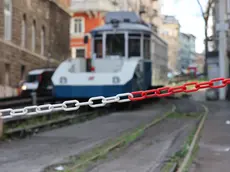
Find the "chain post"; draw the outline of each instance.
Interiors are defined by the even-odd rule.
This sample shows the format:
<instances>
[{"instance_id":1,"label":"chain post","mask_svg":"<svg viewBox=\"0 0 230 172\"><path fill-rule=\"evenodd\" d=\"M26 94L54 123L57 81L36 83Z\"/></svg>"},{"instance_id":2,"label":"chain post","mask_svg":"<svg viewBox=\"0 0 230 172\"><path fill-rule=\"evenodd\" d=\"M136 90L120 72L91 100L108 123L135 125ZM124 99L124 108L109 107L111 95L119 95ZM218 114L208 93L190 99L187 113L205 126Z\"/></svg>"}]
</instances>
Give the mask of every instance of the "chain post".
<instances>
[{"instance_id":1,"label":"chain post","mask_svg":"<svg viewBox=\"0 0 230 172\"><path fill-rule=\"evenodd\" d=\"M32 99L32 103L33 105L37 105L37 96L36 92L33 91L31 94Z\"/></svg>"}]
</instances>

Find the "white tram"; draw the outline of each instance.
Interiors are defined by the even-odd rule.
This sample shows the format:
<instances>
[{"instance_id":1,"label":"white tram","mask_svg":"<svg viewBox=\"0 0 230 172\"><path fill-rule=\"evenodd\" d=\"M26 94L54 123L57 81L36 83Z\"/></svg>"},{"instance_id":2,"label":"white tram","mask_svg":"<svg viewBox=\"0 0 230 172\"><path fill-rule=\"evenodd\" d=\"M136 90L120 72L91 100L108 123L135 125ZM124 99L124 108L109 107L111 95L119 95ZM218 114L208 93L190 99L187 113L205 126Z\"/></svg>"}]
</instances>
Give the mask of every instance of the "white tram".
<instances>
[{"instance_id":1,"label":"white tram","mask_svg":"<svg viewBox=\"0 0 230 172\"><path fill-rule=\"evenodd\" d=\"M167 54L167 44L162 39L152 32L151 27L146 24L133 12L109 12L106 16L104 25L96 28L91 31L91 35L92 39L91 44L92 60L91 65L94 69L91 71L87 71L87 59L81 58L69 59L61 63L55 72L52 78L53 84L53 93L56 98L89 98L95 96L113 96L120 93L144 90L154 87L158 87L163 86L168 83L167 73L168 71L167 63L168 59ZM84 40L88 40L86 36Z\"/></svg>"}]
</instances>

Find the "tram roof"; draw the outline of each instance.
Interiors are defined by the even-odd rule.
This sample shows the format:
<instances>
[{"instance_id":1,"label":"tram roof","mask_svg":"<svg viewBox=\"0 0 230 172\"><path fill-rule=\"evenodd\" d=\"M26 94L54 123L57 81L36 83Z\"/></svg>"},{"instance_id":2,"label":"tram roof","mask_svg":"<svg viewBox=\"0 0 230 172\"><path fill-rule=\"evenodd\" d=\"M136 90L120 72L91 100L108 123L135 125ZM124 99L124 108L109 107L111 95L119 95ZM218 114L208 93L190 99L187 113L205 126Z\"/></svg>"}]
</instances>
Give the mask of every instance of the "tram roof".
<instances>
[{"instance_id":1,"label":"tram roof","mask_svg":"<svg viewBox=\"0 0 230 172\"><path fill-rule=\"evenodd\" d=\"M151 28L143 23L142 19L134 12L120 11L119 11L114 12L108 12L105 18L105 25L97 27L90 32L99 32L108 31L112 31L115 29L113 26L112 21L115 20L118 22L118 27L117 25L116 30L119 31L137 31L152 32Z\"/></svg>"},{"instance_id":2,"label":"tram roof","mask_svg":"<svg viewBox=\"0 0 230 172\"><path fill-rule=\"evenodd\" d=\"M139 31L152 33L151 27L150 29L149 27L142 24L130 23L119 23L119 25L116 29L118 31ZM112 24L108 23L110 24L106 24L102 26L96 28L91 31L92 33L95 32L111 31L112 31L116 28L114 28Z\"/></svg>"}]
</instances>

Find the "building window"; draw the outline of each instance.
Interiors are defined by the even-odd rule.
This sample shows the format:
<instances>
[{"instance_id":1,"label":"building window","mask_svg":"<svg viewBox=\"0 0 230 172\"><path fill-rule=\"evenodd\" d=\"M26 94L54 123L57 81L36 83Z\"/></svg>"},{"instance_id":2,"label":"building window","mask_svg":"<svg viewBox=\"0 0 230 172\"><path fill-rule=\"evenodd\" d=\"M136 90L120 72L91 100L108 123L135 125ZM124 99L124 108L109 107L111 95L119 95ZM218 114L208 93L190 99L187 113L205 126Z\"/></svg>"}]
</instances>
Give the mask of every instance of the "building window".
<instances>
[{"instance_id":1,"label":"building window","mask_svg":"<svg viewBox=\"0 0 230 172\"><path fill-rule=\"evenodd\" d=\"M32 44L32 51L35 51L36 45L36 24L35 20L33 20L32 31L32 42L31 40Z\"/></svg>"},{"instance_id":2,"label":"building window","mask_svg":"<svg viewBox=\"0 0 230 172\"><path fill-rule=\"evenodd\" d=\"M10 65L9 64L5 64L5 85L9 85L10 83Z\"/></svg>"},{"instance_id":3,"label":"building window","mask_svg":"<svg viewBox=\"0 0 230 172\"><path fill-rule=\"evenodd\" d=\"M72 21L71 28L71 32L74 34L79 34L84 32L84 18L73 18Z\"/></svg>"},{"instance_id":4,"label":"building window","mask_svg":"<svg viewBox=\"0 0 230 172\"><path fill-rule=\"evenodd\" d=\"M25 65L21 65L21 80L23 80L25 76Z\"/></svg>"},{"instance_id":5,"label":"building window","mask_svg":"<svg viewBox=\"0 0 230 172\"><path fill-rule=\"evenodd\" d=\"M11 40L12 34L12 1L10 0L4 0L4 39L7 40Z\"/></svg>"},{"instance_id":6,"label":"building window","mask_svg":"<svg viewBox=\"0 0 230 172\"><path fill-rule=\"evenodd\" d=\"M79 47L77 48L72 48L72 58L85 58L85 52L86 54L85 49L84 47Z\"/></svg>"},{"instance_id":7,"label":"building window","mask_svg":"<svg viewBox=\"0 0 230 172\"><path fill-rule=\"evenodd\" d=\"M79 48L77 49L76 50L76 57L79 58L85 58L85 49L83 48Z\"/></svg>"},{"instance_id":8,"label":"building window","mask_svg":"<svg viewBox=\"0 0 230 172\"><path fill-rule=\"evenodd\" d=\"M44 55L45 43L45 27L43 26L41 30L41 55Z\"/></svg>"},{"instance_id":9,"label":"building window","mask_svg":"<svg viewBox=\"0 0 230 172\"><path fill-rule=\"evenodd\" d=\"M25 47L26 43L26 16L24 13L22 21L21 36L21 46L24 47Z\"/></svg>"}]
</instances>

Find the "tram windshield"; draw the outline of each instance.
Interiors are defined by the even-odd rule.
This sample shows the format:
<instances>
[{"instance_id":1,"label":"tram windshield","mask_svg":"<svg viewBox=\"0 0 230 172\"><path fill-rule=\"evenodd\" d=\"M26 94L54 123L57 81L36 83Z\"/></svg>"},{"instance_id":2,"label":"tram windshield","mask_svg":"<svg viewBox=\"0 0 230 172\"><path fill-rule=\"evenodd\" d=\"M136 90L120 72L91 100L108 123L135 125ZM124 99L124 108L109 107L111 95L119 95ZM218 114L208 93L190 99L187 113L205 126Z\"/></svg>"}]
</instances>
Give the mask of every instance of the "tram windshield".
<instances>
[{"instance_id":1,"label":"tram windshield","mask_svg":"<svg viewBox=\"0 0 230 172\"><path fill-rule=\"evenodd\" d=\"M106 55L109 56L120 56L124 57L125 55L125 35L123 34L107 34L106 37Z\"/></svg>"}]
</instances>

